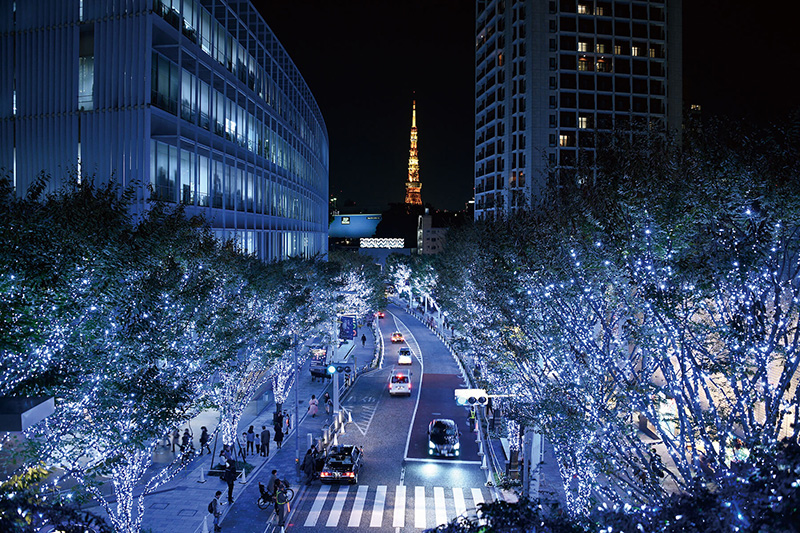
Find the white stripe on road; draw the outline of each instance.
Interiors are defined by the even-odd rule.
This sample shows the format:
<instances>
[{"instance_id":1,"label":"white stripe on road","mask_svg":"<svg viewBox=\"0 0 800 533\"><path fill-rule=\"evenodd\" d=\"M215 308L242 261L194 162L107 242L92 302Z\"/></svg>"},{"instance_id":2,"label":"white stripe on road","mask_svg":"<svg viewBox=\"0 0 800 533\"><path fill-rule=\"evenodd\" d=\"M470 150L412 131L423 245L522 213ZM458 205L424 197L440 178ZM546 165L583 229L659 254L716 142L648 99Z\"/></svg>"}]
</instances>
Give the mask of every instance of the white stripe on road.
<instances>
[{"instance_id":1,"label":"white stripe on road","mask_svg":"<svg viewBox=\"0 0 800 533\"><path fill-rule=\"evenodd\" d=\"M404 527L406 497L406 485L398 485L395 497L393 519L393 527Z\"/></svg>"},{"instance_id":2,"label":"white stripe on road","mask_svg":"<svg viewBox=\"0 0 800 533\"><path fill-rule=\"evenodd\" d=\"M473 500L473 505L476 510L479 504L484 502L483 496L481 490L477 488L473 488L471 489Z\"/></svg>"},{"instance_id":3,"label":"white stripe on road","mask_svg":"<svg viewBox=\"0 0 800 533\"><path fill-rule=\"evenodd\" d=\"M368 489L368 486L359 486L358 488L353 507L348 524L348 527L358 527L360 523Z\"/></svg>"},{"instance_id":4,"label":"white stripe on road","mask_svg":"<svg viewBox=\"0 0 800 533\"><path fill-rule=\"evenodd\" d=\"M466 508L465 504L463 491L461 487L454 487L453 490L453 494L454 504L456 516L460 516L466 513Z\"/></svg>"},{"instance_id":5,"label":"white stripe on road","mask_svg":"<svg viewBox=\"0 0 800 533\"><path fill-rule=\"evenodd\" d=\"M349 487L340 487L336 495L333 507L326 523L326 527L337 527L344 505L347 495L349 491Z\"/></svg>"},{"instance_id":6,"label":"white stripe on road","mask_svg":"<svg viewBox=\"0 0 800 533\"><path fill-rule=\"evenodd\" d=\"M446 508L444 492L444 488L440 487L434 487L434 496L435 516L436 520L435 524L436 526L448 523Z\"/></svg>"},{"instance_id":7,"label":"white stripe on road","mask_svg":"<svg viewBox=\"0 0 800 533\"><path fill-rule=\"evenodd\" d=\"M377 487L370 523L370 527L381 527L384 509L387 487L382 485Z\"/></svg>"},{"instance_id":8,"label":"white stripe on road","mask_svg":"<svg viewBox=\"0 0 800 533\"><path fill-rule=\"evenodd\" d=\"M305 527L314 527L318 520L328 494L330 487L325 485L321 487L317 495L310 511L304 524Z\"/></svg>"},{"instance_id":9,"label":"white stripe on road","mask_svg":"<svg viewBox=\"0 0 800 533\"><path fill-rule=\"evenodd\" d=\"M415 516L414 523L416 528L426 528L426 516L425 493L425 486L415 486L415 493L414 503L415 507Z\"/></svg>"}]
</instances>

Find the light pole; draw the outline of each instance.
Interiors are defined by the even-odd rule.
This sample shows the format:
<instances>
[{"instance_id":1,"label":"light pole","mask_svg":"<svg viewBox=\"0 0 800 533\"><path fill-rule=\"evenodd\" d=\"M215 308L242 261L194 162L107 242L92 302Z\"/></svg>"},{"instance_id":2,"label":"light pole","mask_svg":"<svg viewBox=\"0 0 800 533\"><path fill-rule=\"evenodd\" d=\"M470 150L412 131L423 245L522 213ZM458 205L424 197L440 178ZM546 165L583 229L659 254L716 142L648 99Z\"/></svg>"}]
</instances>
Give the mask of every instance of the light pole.
<instances>
[{"instance_id":1,"label":"light pole","mask_svg":"<svg viewBox=\"0 0 800 533\"><path fill-rule=\"evenodd\" d=\"M295 417L294 422L296 453L296 467L297 483L301 481L300 477L299 462L300 457L299 438L299 390L300 372L298 366L298 341L297 334L295 331L294 336L294 361L295 383Z\"/></svg>"}]
</instances>

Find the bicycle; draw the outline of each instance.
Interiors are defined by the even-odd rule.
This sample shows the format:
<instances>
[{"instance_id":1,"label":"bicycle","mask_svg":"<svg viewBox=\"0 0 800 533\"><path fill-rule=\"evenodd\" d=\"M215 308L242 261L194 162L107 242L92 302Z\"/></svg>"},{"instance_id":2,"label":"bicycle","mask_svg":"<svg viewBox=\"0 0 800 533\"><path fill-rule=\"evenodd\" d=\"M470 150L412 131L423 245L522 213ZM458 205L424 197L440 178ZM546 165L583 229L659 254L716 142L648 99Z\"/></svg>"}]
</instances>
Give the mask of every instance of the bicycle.
<instances>
[{"instance_id":1,"label":"bicycle","mask_svg":"<svg viewBox=\"0 0 800 533\"><path fill-rule=\"evenodd\" d=\"M274 504L283 505L287 504L293 500L295 493L284 481L282 486L273 494L268 492L262 483L259 483L260 498L257 501L257 506L261 509L267 509Z\"/></svg>"}]
</instances>

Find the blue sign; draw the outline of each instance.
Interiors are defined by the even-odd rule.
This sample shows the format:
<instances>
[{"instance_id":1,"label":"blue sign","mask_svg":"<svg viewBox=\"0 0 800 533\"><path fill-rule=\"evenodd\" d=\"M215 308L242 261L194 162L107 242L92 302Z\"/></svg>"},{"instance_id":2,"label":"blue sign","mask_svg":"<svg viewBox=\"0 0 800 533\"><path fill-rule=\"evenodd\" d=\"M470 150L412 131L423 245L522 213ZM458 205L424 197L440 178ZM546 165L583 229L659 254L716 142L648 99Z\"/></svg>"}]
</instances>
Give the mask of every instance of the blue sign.
<instances>
[{"instance_id":1,"label":"blue sign","mask_svg":"<svg viewBox=\"0 0 800 533\"><path fill-rule=\"evenodd\" d=\"M339 335L339 338L344 339L351 340L355 338L356 334L356 317L351 315L340 316L341 323Z\"/></svg>"}]
</instances>

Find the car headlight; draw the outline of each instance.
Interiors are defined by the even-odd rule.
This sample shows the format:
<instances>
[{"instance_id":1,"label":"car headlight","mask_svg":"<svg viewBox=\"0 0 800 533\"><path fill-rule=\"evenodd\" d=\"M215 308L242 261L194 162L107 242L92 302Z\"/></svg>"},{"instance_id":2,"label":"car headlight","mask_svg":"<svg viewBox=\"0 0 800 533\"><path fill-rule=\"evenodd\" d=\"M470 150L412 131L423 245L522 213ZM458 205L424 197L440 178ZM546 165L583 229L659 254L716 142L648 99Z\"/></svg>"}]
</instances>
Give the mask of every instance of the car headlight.
<instances>
[{"instance_id":1,"label":"car headlight","mask_svg":"<svg viewBox=\"0 0 800 533\"><path fill-rule=\"evenodd\" d=\"M460 442L456 442L453 447L456 450L460 449Z\"/></svg>"},{"instance_id":2,"label":"car headlight","mask_svg":"<svg viewBox=\"0 0 800 533\"><path fill-rule=\"evenodd\" d=\"M435 447L434 443L430 441L429 442L429 447L430 449L434 449Z\"/></svg>"}]
</instances>

